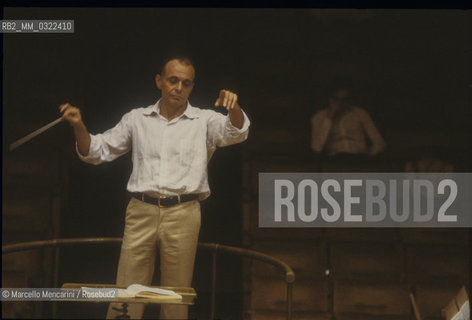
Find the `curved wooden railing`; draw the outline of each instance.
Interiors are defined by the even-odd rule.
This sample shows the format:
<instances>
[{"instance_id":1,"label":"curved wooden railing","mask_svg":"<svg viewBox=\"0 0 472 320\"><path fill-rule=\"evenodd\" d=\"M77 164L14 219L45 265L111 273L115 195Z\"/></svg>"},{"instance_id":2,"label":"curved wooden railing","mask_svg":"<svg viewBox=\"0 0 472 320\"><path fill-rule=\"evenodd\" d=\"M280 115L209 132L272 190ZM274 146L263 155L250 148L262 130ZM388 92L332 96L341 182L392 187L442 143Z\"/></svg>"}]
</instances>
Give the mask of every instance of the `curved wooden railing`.
<instances>
[{"instance_id":1,"label":"curved wooden railing","mask_svg":"<svg viewBox=\"0 0 472 320\"><path fill-rule=\"evenodd\" d=\"M291 320L292 310L293 284L295 280L295 274L289 265L284 262L269 255L257 251L214 243L204 243L200 242L198 245L199 249L211 251L212 255L212 281L211 298L210 319L214 319L215 315L216 274L216 268L217 256L219 253L239 256L261 261L273 265L285 274L286 292L286 316L287 320ZM122 238L68 238L64 239L57 239L27 242L12 244L2 246L2 255L20 251L39 249L50 247L56 248L54 260L54 285L58 288L59 247L75 245L111 244L116 243L118 244L122 242ZM55 317L55 306L52 313Z\"/></svg>"}]
</instances>

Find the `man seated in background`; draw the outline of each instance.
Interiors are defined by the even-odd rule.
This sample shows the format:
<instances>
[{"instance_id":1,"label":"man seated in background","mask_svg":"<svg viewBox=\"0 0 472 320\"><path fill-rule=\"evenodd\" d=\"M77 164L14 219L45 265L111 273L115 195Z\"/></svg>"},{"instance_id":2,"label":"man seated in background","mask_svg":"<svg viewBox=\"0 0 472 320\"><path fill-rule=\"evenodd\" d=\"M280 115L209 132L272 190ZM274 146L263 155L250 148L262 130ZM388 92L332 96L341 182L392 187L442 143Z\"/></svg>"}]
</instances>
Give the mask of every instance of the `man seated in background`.
<instances>
[{"instance_id":1,"label":"man seated in background","mask_svg":"<svg viewBox=\"0 0 472 320\"><path fill-rule=\"evenodd\" d=\"M382 152L386 146L385 142L368 113L362 108L350 104L350 93L347 85L337 84L330 89L329 103L329 107L318 112L311 119L312 134L311 147L313 151L329 156L344 154L353 155L376 155Z\"/></svg>"}]
</instances>

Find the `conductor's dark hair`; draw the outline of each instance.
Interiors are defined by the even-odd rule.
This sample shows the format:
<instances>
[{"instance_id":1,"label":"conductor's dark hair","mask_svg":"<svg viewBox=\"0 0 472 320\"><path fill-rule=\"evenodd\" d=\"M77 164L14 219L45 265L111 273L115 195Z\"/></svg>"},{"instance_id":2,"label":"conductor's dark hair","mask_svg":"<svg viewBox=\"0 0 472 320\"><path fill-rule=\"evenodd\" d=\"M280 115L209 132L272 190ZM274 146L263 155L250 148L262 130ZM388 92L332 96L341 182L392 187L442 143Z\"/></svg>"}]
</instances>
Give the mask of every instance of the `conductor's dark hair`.
<instances>
[{"instance_id":1,"label":"conductor's dark hair","mask_svg":"<svg viewBox=\"0 0 472 320\"><path fill-rule=\"evenodd\" d=\"M160 75L164 75L166 64L167 66L167 63L173 60L176 60L185 65L188 65L194 67L195 70L195 66L193 62L188 56L182 55L170 55L172 56L168 56L164 59L162 61L160 65L158 70Z\"/></svg>"}]
</instances>

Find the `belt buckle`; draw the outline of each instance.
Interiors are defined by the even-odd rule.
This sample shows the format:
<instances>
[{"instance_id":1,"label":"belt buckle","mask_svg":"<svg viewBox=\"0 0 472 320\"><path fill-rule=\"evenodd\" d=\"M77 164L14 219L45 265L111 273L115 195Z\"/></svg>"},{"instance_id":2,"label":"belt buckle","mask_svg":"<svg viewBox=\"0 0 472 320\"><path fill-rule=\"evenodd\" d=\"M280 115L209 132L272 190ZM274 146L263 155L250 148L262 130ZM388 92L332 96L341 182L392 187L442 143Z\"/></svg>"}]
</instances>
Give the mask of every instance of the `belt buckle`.
<instances>
[{"instance_id":1,"label":"belt buckle","mask_svg":"<svg viewBox=\"0 0 472 320\"><path fill-rule=\"evenodd\" d=\"M160 208L164 208L168 206L162 205L161 204L161 199L173 198L171 197L164 196L160 196L157 198L158 202L158 207ZM180 195L177 195L178 200L177 204L180 204L181 202L181 200Z\"/></svg>"},{"instance_id":2,"label":"belt buckle","mask_svg":"<svg viewBox=\"0 0 472 320\"><path fill-rule=\"evenodd\" d=\"M159 195L157 199L158 201L158 206L159 208L163 208L166 206L162 205L161 204L161 199L164 199L168 197L160 195Z\"/></svg>"}]
</instances>

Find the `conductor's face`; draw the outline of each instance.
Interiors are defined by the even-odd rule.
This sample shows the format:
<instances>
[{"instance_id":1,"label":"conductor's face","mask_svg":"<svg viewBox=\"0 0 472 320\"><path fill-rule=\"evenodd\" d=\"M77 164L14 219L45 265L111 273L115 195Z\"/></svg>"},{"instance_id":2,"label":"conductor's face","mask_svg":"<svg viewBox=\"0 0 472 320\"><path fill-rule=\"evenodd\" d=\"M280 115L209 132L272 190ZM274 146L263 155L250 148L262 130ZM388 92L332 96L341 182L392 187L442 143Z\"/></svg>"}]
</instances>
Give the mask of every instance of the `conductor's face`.
<instances>
[{"instance_id":1,"label":"conductor's face","mask_svg":"<svg viewBox=\"0 0 472 320\"><path fill-rule=\"evenodd\" d=\"M185 105L194 85L195 71L192 65L181 62L178 60L171 60L166 65L162 74L156 76L156 85L161 91L161 101L166 105L170 107L178 108Z\"/></svg>"}]
</instances>

